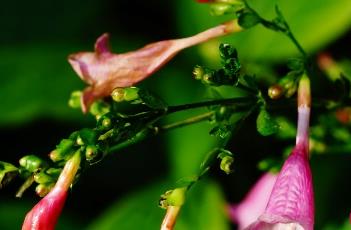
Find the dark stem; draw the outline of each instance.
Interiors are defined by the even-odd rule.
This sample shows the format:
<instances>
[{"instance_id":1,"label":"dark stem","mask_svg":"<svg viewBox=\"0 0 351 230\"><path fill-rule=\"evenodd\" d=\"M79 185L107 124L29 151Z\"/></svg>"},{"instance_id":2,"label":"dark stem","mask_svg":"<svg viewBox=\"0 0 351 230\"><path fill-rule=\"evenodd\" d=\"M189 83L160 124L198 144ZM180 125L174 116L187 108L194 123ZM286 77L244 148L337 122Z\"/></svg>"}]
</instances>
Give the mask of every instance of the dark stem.
<instances>
[{"instance_id":1,"label":"dark stem","mask_svg":"<svg viewBox=\"0 0 351 230\"><path fill-rule=\"evenodd\" d=\"M173 106L169 106L167 112L168 114L171 113L189 109L192 109L204 107L217 105L221 105L240 104L246 104L253 103L255 102L255 98L251 97L241 97L239 98L233 98L216 100L201 102L188 104Z\"/></svg>"}]
</instances>

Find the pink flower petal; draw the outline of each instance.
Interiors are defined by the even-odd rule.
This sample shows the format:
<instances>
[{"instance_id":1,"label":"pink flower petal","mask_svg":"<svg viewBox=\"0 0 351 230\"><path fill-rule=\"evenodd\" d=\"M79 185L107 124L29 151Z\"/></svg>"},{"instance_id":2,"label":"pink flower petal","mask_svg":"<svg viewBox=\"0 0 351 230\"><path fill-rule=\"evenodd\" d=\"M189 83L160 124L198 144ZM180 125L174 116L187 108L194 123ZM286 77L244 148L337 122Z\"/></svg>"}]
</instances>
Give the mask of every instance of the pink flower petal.
<instances>
[{"instance_id":1,"label":"pink flower petal","mask_svg":"<svg viewBox=\"0 0 351 230\"><path fill-rule=\"evenodd\" d=\"M257 220L259 216L263 213L266 207L271 193L275 182L277 177L277 175L270 173L265 173L256 183L251 189L244 199L240 204L232 206L229 211L230 216L232 220L238 224L238 228L239 230L243 229L248 226L256 220Z\"/></svg>"},{"instance_id":2,"label":"pink flower petal","mask_svg":"<svg viewBox=\"0 0 351 230\"><path fill-rule=\"evenodd\" d=\"M228 34L234 32L238 32L243 29L238 25L237 20L234 20L210 29L191 37L179 39L161 41L150 44L138 50L121 54L114 54L110 52L109 45L109 38L108 34L104 34L99 37L95 44L95 52L82 52L69 55L68 60L74 70L83 81L90 85L83 93L82 100L82 111L86 112L93 101L100 98L108 96L116 88L129 87L143 80L155 72L165 64L181 50L206 41L210 39Z\"/></svg>"}]
</instances>

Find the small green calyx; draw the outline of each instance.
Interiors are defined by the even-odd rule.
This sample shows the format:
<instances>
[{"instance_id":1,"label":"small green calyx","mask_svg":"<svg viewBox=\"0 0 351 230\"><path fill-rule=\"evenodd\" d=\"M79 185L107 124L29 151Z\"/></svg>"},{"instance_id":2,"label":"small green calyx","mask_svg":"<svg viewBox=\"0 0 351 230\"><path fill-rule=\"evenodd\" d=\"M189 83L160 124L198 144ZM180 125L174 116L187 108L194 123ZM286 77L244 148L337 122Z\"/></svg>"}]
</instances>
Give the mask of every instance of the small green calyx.
<instances>
[{"instance_id":1,"label":"small green calyx","mask_svg":"<svg viewBox=\"0 0 351 230\"><path fill-rule=\"evenodd\" d=\"M165 209L169 206L181 206L184 204L185 200L185 194L187 190L187 188L185 187L181 187L173 190L170 190L166 192L162 195L161 196L159 203L159 206L164 209Z\"/></svg>"},{"instance_id":2,"label":"small green calyx","mask_svg":"<svg viewBox=\"0 0 351 230\"><path fill-rule=\"evenodd\" d=\"M46 162L45 162L40 158L34 155L29 155L22 157L19 161L20 166L21 166L27 170L27 171L31 172L35 172L42 168L46 165Z\"/></svg>"}]
</instances>

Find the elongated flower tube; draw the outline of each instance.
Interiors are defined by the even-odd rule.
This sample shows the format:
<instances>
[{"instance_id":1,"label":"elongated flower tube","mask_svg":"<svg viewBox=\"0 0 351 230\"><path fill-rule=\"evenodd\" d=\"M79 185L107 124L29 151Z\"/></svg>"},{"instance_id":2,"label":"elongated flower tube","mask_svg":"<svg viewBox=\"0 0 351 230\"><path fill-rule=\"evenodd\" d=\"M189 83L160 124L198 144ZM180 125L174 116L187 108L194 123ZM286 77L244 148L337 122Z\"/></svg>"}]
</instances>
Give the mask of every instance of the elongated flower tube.
<instances>
[{"instance_id":1,"label":"elongated flower tube","mask_svg":"<svg viewBox=\"0 0 351 230\"><path fill-rule=\"evenodd\" d=\"M24 222L22 226L22 230L52 230L54 229L65 202L69 188L72 183L79 168L81 157L79 152L76 152L70 160L67 161L54 187L44 198L39 201L26 216Z\"/></svg>"},{"instance_id":2,"label":"elongated flower tube","mask_svg":"<svg viewBox=\"0 0 351 230\"><path fill-rule=\"evenodd\" d=\"M250 190L243 200L237 205L233 205L229 207L229 214L232 221L238 224L238 229L241 230L246 228L252 223L257 220L257 219L264 211L266 207L271 193L277 177L277 175L272 173L266 173L260 177L260 178Z\"/></svg>"},{"instance_id":3,"label":"elongated flower tube","mask_svg":"<svg viewBox=\"0 0 351 230\"><path fill-rule=\"evenodd\" d=\"M237 20L233 20L212 28L188 38L168 40L152 43L138 50L120 54L115 54L110 51L109 46L109 35L105 33L98 38L95 44L95 52L81 52L69 55L68 60L79 77L89 85L84 91L81 98L81 105L83 112L87 112L91 104L97 99L110 95L114 88L119 88L130 87L146 78L158 70L181 50L206 41L213 38L241 31L242 29L238 24Z\"/></svg>"},{"instance_id":4,"label":"elongated flower tube","mask_svg":"<svg viewBox=\"0 0 351 230\"><path fill-rule=\"evenodd\" d=\"M266 209L256 222L255 222L245 229L252 230L275 230L282 229L287 230L291 229L302 230L313 230L314 222L314 202L313 193L312 176L309 164L309 141L308 136L311 98L310 93L310 83L308 78L305 74L300 80L298 92L298 127L296 141L296 145L292 152L285 162L278 176L269 199Z\"/></svg>"}]
</instances>

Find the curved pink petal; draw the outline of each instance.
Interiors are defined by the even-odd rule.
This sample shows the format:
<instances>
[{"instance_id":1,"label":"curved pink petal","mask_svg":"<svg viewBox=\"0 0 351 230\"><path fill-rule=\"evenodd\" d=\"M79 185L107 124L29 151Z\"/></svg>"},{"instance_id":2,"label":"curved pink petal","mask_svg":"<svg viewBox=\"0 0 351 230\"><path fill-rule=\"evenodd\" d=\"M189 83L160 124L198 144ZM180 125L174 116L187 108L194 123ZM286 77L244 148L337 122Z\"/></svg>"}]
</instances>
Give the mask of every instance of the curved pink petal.
<instances>
[{"instance_id":1,"label":"curved pink petal","mask_svg":"<svg viewBox=\"0 0 351 230\"><path fill-rule=\"evenodd\" d=\"M60 175L53 189L42 199L33 207L31 211L27 213L24 222L22 226L22 230L54 230L55 226L63 208L67 195L68 190L74 179L79 167L80 163L80 154L76 153L71 159L66 162L65 166Z\"/></svg>"},{"instance_id":2,"label":"curved pink petal","mask_svg":"<svg viewBox=\"0 0 351 230\"><path fill-rule=\"evenodd\" d=\"M109 45L109 38L108 34L104 34L98 38L95 44L95 52L82 52L69 55L68 60L74 70L82 80L92 86L83 92L82 105L83 112L86 112L91 104L95 100L109 95L116 88L129 87L143 80L155 72L165 64L180 51L186 48L206 41L212 38L225 35L234 32L238 32L243 29L238 25L237 20L234 20L207 30L194 36L186 38L161 41L150 44L138 50L121 54L114 54L110 52Z\"/></svg>"},{"instance_id":3,"label":"curved pink petal","mask_svg":"<svg viewBox=\"0 0 351 230\"><path fill-rule=\"evenodd\" d=\"M67 191L63 191L53 190L38 203L34 206L30 212L26 216L21 230L54 230L55 226L63 208L67 195Z\"/></svg>"},{"instance_id":4,"label":"curved pink petal","mask_svg":"<svg viewBox=\"0 0 351 230\"><path fill-rule=\"evenodd\" d=\"M251 189L243 200L240 204L230 207L229 212L231 219L238 224L238 228L239 230L243 229L248 226L256 220L264 211L266 207L271 193L275 182L278 175L271 173L265 173L256 183Z\"/></svg>"}]
</instances>

